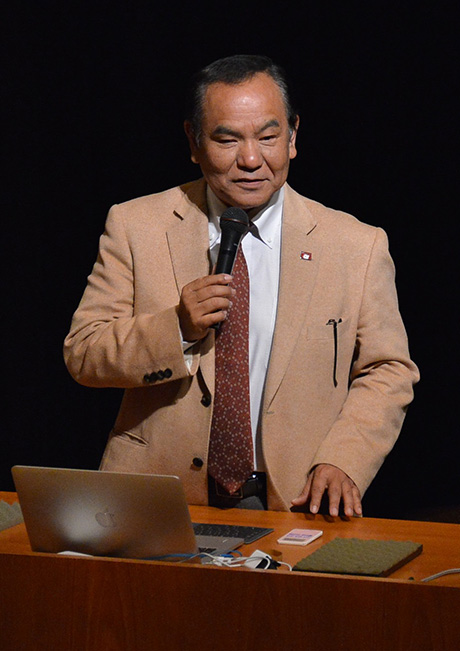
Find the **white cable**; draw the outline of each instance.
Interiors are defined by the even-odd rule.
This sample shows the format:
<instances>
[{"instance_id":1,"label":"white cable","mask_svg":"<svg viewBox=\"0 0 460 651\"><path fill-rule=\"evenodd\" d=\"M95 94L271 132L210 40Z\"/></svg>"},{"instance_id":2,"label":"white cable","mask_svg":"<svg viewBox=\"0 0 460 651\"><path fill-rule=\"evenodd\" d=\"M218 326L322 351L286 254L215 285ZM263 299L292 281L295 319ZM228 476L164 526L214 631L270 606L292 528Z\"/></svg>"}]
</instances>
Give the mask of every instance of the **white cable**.
<instances>
[{"instance_id":1,"label":"white cable","mask_svg":"<svg viewBox=\"0 0 460 651\"><path fill-rule=\"evenodd\" d=\"M218 566L225 567L235 567L244 566L247 561L260 561L265 559L269 562L273 560L268 554L260 557L255 556L245 557L241 556L237 557L233 557L215 556L211 554L207 553L203 553L199 555L211 559L211 564ZM286 565L291 572L292 570L292 566L285 562L281 561L273 561L281 565ZM269 569L267 568L252 568L255 569Z\"/></svg>"},{"instance_id":2,"label":"white cable","mask_svg":"<svg viewBox=\"0 0 460 651\"><path fill-rule=\"evenodd\" d=\"M449 574L460 573L460 568L452 568L427 577L426 577L420 580L423 582L427 582Z\"/></svg>"},{"instance_id":3,"label":"white cable","mask_svg":"<svg viewBox=\"0 0 460 651\"><path fill-rule=\"evenodd\" d=\"M284 565L288 567L289 571L292 571L292 566L286 562L280 561L275 561L281 565Z\"/></svg>"}]
</instances>

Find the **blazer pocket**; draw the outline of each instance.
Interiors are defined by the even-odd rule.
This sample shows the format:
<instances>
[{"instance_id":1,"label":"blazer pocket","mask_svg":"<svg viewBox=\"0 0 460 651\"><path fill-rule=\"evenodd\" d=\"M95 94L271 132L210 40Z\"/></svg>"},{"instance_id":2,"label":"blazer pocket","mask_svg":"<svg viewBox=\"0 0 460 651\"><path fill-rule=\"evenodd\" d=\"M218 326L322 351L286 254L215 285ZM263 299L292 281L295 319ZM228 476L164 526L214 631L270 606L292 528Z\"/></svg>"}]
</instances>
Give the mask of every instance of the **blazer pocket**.
<instances>
[{"instance_id":1,"label":"blazer pocket","mask_svg":"<svg viewBox=\"0 0 460 651\"><path fill-rule=\"evenodd\" d=\"M350 321L348 318L338 317L330 317L332 318L325 319L323 324L318 325L307 324L306 331L306 338L309 340L333 340L335 335L339 338L349 330Z\"/></svg>"},{"instance_id":2,"label":"blazer pocket","mask_svg":"<svg viewBox=\"0 0 460 651\"><path fill-rule=\"evenodd\" d=\"M112 434L112 438L122 440L125 442L131 443L134 445L141 446L143 447L148 445L148 441L139 435L135 433L128 431L119 431L113 430Z\"/></svg>"},{"instance_id":3,"label":"blazer pocket","mask_svg":"<svg viewBox=\"0 0 460 651\"><path fill-rule=\"evenodd\" d=\"M349 328L349 320L341 317L331 317L325 321L324 325L307 326L307 341L316 342L316 345L322 349L328 357L330 353L331 365L331 379L334 387L338 387L338 376L337 372L339 355L340 343L341 338L345 335Z\"/></svg>"},{"instance_id":4,"label":"blazer pocket","mask_svg":"<svg viewBox=\"0 0 460 651\"><path fill-rule=\"evenodd\" d=\"M127 472L146 473L150 471L151 467L151 461L148 454L148 443L143 438L129 432L117 432L112 430L109 440L104 452L100 467L101 470L117 472Z\"/></svg>"}]
</instances>

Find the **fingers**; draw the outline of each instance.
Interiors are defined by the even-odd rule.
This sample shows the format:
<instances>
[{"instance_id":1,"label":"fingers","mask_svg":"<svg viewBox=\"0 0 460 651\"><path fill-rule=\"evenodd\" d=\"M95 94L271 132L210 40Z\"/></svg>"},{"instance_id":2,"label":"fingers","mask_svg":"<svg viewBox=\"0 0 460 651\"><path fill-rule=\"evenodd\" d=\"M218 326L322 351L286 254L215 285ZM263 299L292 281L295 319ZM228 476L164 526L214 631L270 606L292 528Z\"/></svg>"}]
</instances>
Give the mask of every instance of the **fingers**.
<instances>
[{"instance_id":1,"label":"fingers","mask_svg":"<svg viewBox=\"0 0 460 651\"><path fill-rule=\"evenodd\" d=\"M292 501L293 505L298 506L306 503L310 500L310 511L315 515L319 510L324 493L327 493L329 501L329 514L334 517L338 515L341 501L343 502L344 512L346 516L362 515L362 508L359 490L354 482L340 469L334 466L326 464L320 464L311 472L304 489L300 495Z\"/></svg>"},{"instance_id":2,"label":"fingers","mask_svg":"<svg viewBox=\"0 0 460 651\"><path fill-rule=\"evenodd\" d=\"M359 490L351 479L347 478L348 481L343 482L342 487L342 495L345 515L350 517L356 514L357 515L362 516L362 508Z\"/></svg>"},{"instance_id":3,"label":"fingers","mask_svg":"<svg viewBox=\"0 0 460 651\"><path fill-rule=\"evenodd\" d=\"M291 502L294 506L301 506L304 504L306 504L309 498L310 490L313 475L311 474L310 474L306 484L302 492L298 497L294 498Z\"/></svg>"},{"instance_id":4,"label":"fingers","mask_svg":"<svg viewBox=\"0 0 460 651\"><path fill-rule=\"evenodd\" d=\"M323 495L326 490L328 490L329 498L329 510L331 515L338 515L338 505L339 507L341 493L334 479L334 473L330 473L331 466L319 465L313 470L310 494L310 511L315 514L317 513L320 507Z\"/></svg>"},{"instance_id":5,"label":"fingers","mask_svg":"<svg viewBox=\"0 0 460 651\"><path fill-rule=\"evenodd\" d=\"M201 339L206 335L210 327L226 318L227 312L231 305L231 300L236 291L229 284L233 277L226 274L219 274L200 278L188 284L183 288L178 309L178 316L183 337L187 341L193 341Z\"/></svg>"}]
</instances>

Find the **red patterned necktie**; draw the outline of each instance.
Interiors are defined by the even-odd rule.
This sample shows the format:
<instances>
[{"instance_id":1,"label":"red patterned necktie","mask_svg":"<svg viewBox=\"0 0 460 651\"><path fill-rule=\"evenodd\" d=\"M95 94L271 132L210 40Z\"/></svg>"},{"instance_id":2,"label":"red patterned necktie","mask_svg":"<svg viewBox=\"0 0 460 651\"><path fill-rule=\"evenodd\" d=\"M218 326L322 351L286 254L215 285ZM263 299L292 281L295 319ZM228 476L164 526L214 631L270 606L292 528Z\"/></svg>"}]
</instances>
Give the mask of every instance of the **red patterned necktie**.
<instances>
[{"instance_id":1,"label":"red patterned necktie","mask_svg":"<svg viewBox=\"0 0 460 651\"><path fill-rule=\"evenodd\" d=\"M222 323L216 335L215 356L215 397L210 439L208 467L209 474L230 493L234 493L250 476L254 468L253 461L253 443L250 418L249 381L249 279L247 265L240 246L233 270L233 283L236 293L226 319Z\"/></svg>"}]
</instances>

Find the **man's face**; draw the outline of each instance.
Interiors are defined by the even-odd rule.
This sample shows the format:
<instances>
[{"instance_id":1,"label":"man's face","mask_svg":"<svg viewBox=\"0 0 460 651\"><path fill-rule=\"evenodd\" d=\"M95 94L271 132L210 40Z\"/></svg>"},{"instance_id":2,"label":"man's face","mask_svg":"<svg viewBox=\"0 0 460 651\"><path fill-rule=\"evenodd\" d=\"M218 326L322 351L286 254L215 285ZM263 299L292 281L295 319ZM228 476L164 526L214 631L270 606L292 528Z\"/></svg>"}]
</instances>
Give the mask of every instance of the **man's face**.
<instances>
[{"instance_id":1,"label":"man's face","mask_svg":"<svg viewBox=\"0 0 460 651\"><path fill-rule=\"evenodd\" d=\"M296 156L295 142L297 129L290 135L283 97L276 83L267 73L258 73L249 80L236 85L216 83L210 85L205 94L200 145L196 144L189 122L184 125L191 146L192 160L200 165L203 175L213 191L226 205L238 207L248 210L264 206L275 192L283 185L287 178L290 160Z\"/></svg>"}]
</instances>

